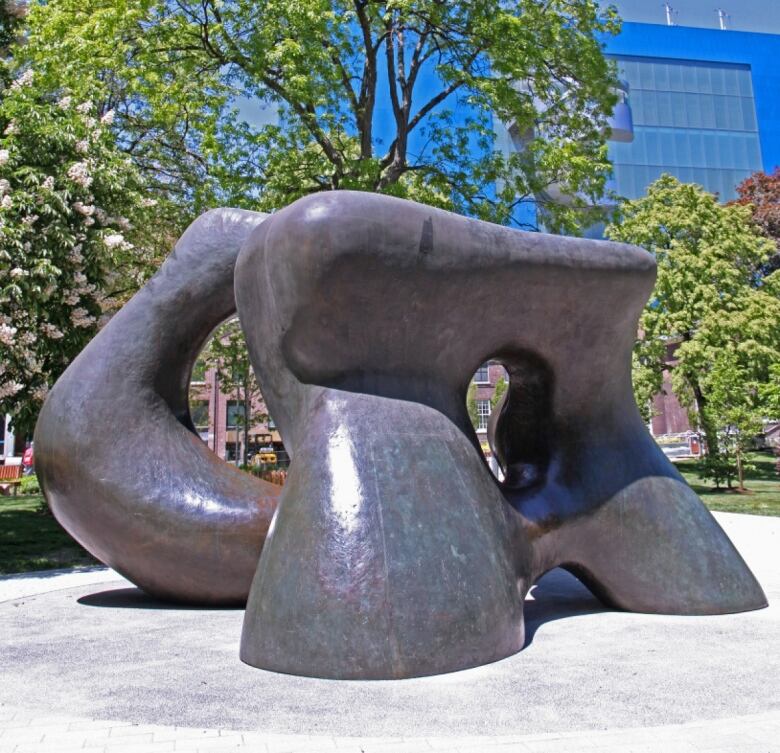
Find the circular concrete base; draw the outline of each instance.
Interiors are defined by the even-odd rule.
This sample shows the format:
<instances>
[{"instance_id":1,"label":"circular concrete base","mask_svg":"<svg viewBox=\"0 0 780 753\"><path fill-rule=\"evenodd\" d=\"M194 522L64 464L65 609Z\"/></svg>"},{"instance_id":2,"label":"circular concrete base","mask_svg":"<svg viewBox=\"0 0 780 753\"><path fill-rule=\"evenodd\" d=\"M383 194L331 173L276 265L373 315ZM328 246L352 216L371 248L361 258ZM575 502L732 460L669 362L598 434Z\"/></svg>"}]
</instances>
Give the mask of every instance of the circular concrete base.
<instances>
[{"instance_id":1,"label":"circular concrete base","mask_svg":"<svg viewBox=\"0 0 780 753\"><path fill-rule=\"evenodd\" d=\"M523 652L495 664L444 676L385 682L324 681L265 672L242 664L237 656L243 611L189 609L158 603L122 581L75 586L51 578L51 586L65 589L24 597L18 581L11 582L14 597L0 603L0 704L83 717L152 724L256 730L279 734L405 736L508 735L673 724L772 711L780 704L780 519L723 514L717 517L763 585L771 606L762 611L715 617L667 617L606 611L573 577L562 571L551 572L536 585L526 606L528 642ZM7 581L0 583L0 601L8 596Z\"/></svg>"}]
</instances>

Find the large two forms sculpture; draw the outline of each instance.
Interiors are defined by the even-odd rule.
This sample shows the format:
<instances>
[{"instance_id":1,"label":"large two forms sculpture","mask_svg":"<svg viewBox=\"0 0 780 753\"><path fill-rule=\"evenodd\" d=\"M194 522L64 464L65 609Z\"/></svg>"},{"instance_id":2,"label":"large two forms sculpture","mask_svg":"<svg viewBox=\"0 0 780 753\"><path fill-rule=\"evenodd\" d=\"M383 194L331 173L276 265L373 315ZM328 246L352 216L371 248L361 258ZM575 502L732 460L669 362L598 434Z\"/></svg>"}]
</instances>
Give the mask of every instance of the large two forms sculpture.
<instances>
[{"instance_id":1,"label":"large two forms sculpture","mask_svg":"<svg viewBox=\"0 0 780 753\"><path fill-rule=\"evenodd\" d=\"M43 486L57 518L87 548L153 595L208 604L248 599L241 648L244 662L271 670L330 678L397 678L453 671L507 657L524 646L523 598L538 576L559 565L573 572L608 605L633 611L680 614L717 614L765 607L764 593L726 535L648 435L632 398L629 360L640 310L651 292L656 268L651 255L635 247L515 231L400 200L363 193L335 192L305 198L270 217L227 209L209 213L192 225L160 272L91 343L52 390L36 430L36 452ZM233 311L232 277L238 311L265 399L293 459L277 511L274 488L240 474L211 455L193 434L185 402L190 368L209 330ZM507 477L499 484L487 468L465 408L465 395L472 373L488 358L500 359L510 374L510 386L490 425L490 441Z\"/></svg>"}]
</instances>

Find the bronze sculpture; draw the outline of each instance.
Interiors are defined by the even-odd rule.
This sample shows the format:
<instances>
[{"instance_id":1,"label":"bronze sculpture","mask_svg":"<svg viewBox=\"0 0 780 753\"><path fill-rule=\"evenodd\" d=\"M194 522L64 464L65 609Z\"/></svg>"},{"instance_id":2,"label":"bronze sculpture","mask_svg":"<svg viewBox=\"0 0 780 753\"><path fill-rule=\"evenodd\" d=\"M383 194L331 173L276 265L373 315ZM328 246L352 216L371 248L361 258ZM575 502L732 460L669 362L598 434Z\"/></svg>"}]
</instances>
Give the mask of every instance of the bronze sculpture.
<instances>
[{"instance_id":1,"label":"bronze sculpture","mask_svg":"<svg viewBox=\"0 0 780 753\"><path fill-rule=\"evenodd\" d=\"M451 671L507 657L524 646L522 599L537 577L559 565L572 571L609 605L633 611L713 615L759 608L767 603L761 588L720 527L649 436L634 403L630 380L630 355L640 311L651 292L656 268L652 256L637 247L515 231L397 199L366 193L331 192L304 198L268 218L226 213L242 227L223 241L223 229L206 224L191 233L213 247L242 247L234 270L237 308L264 396L293 460L272 526L267 529L274 502L267 488L246 484L229 517L233 533L244 526L245 538L227 544L221 534L209 538L207 523L190 540L195 562L204 557L214 568L241 549L223 594L217 576L199 594L186 559L156 579L132 577L141 587L169 597L206 603L234 601L248 590L250 561L262 550L248 598L241 649L243 661L265 669L330 678L397 678ZM161 489L153 503L112 502L113 516L80 516L79 488L85 485L98 508L117 488L126 498L143 491L121 483L118 464L70 477L57 452L58 440L78 421L73 409L90 401L91 387L76 388L96 360L114 358L109 329L121 340L122 321L100 334L53 389L35 433L43 484L56 515L75 536L91 549L114 565L120 547L126 575L151 548L102 531L106 526L120 529L130 510L161 529L154 546L177 548L168 518L206 513ZM475 368L490 357L503 362L511 384L490 425L490 439L507 479L499 484L484 462L465 408L465 393ZM203 326L185 344L173 345L178 333L163 339L178 367L177 395L204 338ZM238 481L210 459L207 471L215 497L229 504ZM185 439L178 429L165 456L181 490L194 467L177 460ZM149 303L166 292L163 271L138 296ZM124 395L150 388L143 380L129 380ZM160 337L160 320L148 320L148 338ZM228 253L220 273L223 286L230 275ZM167 349L150 354L149 374ZM252 509L252 494L267 501Z\"/></svg>"}]
</instances>

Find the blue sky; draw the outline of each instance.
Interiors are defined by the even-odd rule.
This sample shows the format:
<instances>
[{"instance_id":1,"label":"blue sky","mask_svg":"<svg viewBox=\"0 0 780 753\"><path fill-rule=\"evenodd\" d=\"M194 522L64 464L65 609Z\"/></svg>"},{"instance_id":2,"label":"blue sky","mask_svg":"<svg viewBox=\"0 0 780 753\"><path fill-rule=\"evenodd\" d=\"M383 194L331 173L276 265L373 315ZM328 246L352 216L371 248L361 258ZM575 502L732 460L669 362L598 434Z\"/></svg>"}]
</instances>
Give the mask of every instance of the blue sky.
<instances>
[{"instance_id":1,"label":"blue sky","mask_svg":"<svg viewBox=\"0 0 780 753\"><path fill-rule=\"evenodd\" d=\"M718 28L717 7L724 10L731 16L728 20L729 28L736 30L780 34L780 0L668 0L676 12L675 23L681 26L696 26L708 28ZM625 21L665 24L665 13L662 0L605 0L601 0L602 5L614 4Z\"/></svg>"}]
</instances>

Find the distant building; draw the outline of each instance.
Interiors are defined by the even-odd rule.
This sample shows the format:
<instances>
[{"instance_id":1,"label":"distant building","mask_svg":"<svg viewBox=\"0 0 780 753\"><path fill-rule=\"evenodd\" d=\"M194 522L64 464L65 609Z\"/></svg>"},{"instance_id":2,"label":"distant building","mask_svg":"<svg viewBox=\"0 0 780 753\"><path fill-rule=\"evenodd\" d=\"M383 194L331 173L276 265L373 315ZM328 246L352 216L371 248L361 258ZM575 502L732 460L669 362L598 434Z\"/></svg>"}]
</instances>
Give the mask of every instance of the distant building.
<instances>
[{"instance_id":1,"label":"distant building","mask_svg":"<svg viewBox=\"0 0 780 753\"><path fill-rule=\"evenodd\" d=\"M648 185L666 172L685 182L697 183L726 201L736 198L736 186L756 170L772 171L780 160L780 35L653 24L625 23L619 36L606 41L606 53L617 61L620 77L628 84L628 101L633 123L633 140L609 141L609 155L614 165L613 190L628 199L644 195Z\"/></svg>"},{"instance_id":2,"label":"distant building","mask_svg":"<svg viewBox=\"0 0 780 753\"><path fill-rule=\"evenodd\" d=\"M201 439L220 457L229 462L241 461L243 453L244 431L243 423L244 405L239 396L225 391L214 369L208 369L195 374L190 389L190 409L192 420ZM273 420L268 414L264 401L260 398L253 402L250 419L248 451L250 458L258 453L274 452L278 463L285 466L289 463L289 457Z\"/></svg>"}]
</instances>

